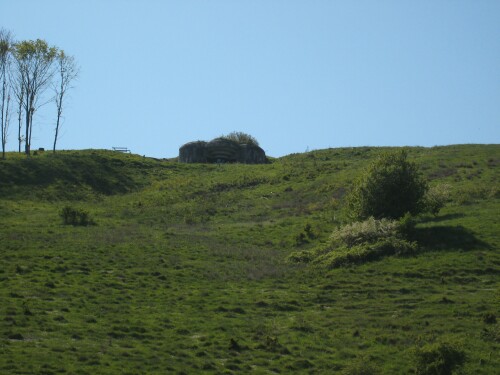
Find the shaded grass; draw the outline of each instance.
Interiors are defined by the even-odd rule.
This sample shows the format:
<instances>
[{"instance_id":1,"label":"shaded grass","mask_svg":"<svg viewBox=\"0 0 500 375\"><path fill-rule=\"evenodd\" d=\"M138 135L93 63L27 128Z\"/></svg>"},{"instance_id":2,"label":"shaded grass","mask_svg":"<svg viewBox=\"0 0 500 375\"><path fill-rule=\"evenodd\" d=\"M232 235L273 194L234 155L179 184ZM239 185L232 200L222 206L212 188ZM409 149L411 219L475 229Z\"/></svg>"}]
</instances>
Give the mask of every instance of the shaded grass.
<instances>
[{"instance_id":1,"label":"shaded grass","mask_svg":"<svg viewBox=\"0 0 500 375\"><path fill-rule=\"evenodd\" d=\"M491 249L490 245L484 241L480 240L475 234L475 233L461 225L457 225L455 226L443 226L421 227L416 228L413 235L423 249L428 251L445 250L450 250L454 251L458 250Z\"/></svg>"}]
</instances>

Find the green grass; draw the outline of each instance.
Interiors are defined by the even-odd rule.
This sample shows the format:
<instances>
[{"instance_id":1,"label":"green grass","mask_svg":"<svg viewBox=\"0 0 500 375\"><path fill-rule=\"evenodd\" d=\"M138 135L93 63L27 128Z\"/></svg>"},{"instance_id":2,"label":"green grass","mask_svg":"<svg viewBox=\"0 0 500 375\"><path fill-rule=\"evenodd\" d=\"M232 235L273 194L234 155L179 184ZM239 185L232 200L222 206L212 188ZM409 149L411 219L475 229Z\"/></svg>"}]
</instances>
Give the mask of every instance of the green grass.
<instances>
[{"instance_id":1,"label":"green grass","mask_svg":"<svg viewBox=\"0 0 500 375\"><path fill-rule=\"evenodd\" d=\"M444 147L409 149L409 160L415 160L432 185L449 184L451 202L436 216L421 217L416 231L421 247L415 256L383 258L369 263L328 270L311 266L289 264L284 260L294 251L311 249L326 243L333 229L343 223L342 200L355 178L371 160L388 148L350 148L321 150L279 158L266 165L190 165L98 150L43 153L29 159L10 153L0 167L0 374L22 374L255 373L336 373L365 365L387 375L414 372L413 353L419 347L444 340L460 341L468 358L462 371L472 374L493 374L499 367L500 328L488 315L500 318L499 189L500 145L461 145ZM59 213L66 206L88 211L96 226L64 226ZM299 237L309 225L314 235Z\"/></svg>"}]
</instances>

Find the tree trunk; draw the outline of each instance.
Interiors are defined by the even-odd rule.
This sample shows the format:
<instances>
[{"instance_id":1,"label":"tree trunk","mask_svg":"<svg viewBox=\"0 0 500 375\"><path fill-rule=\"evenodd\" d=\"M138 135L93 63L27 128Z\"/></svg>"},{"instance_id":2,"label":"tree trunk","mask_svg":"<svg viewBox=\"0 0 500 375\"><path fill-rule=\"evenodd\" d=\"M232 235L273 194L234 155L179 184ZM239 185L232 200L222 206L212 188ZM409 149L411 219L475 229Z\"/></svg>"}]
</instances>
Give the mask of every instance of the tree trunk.
<instances>
[{"instance_id":1,"label":"tree trunk","mask_svg":"<svg viewBox=\"0 0 500 375\"><path fill-rule=\"evenodd\" d=\"M21 99L19 103L18 114L18 152L21 153L22 139L21 131L22 129L22 100L24 99Z\"/></svg>"},{"instance_id":2,"label":"tree trunk","mask_svg":"<svg viewBox=\"0 0 500 375\"><path fill-rule=\"evenodd\" d=\"M26 116L25 123L26 136L25 141L25 152L28 157L30 156L30 123L31 118L30 113L31 113L28 103L25 107Z\"/></svg>"},{"instance_id":3,"label":"tree trunk","mask_svg":"<svg viewBox=\"0 0 500 375\"><path fill-rule=\"evenodd\" d=\"M7 126L6 122L6 118L4 116L4 107L5 97L4 99L5 93L5 86L3 89L2 97L1 110L0 108L1 113L1 117L0 121L1 127L1 133L2 153L2 159L5 159L5 145L6 141L5 139L6 131L5 127Z\"/></svg>"},{"instance_id":4,"label":"tree trunk","mask_svg":"<svg viewBox=\"0 0 500 375\"><path fill-rule=\"evenodd\" d=\"M24 94L24 90L25 89L21 88L21 92L19 96L17 97L18 99L18 152L21 153L22 147L22 116L23 110Z\"/></svg>"},{"instance_id":5,"label":"tree trunk","mask_svg":"<svg viewBox=\"0 0 500 375\"><path fill-rule=\"evenodd\" d=\"M9 116L10 104L10 93L7 97L7 102L5 110L4 119L3 117L4 124L3 122L2 139L2 156L4 160L5 158L5 148L7 140L7 136L8 128L10 120Z\"/></svg>"},{"instance_id":6,"label":"tree trunk","mask_svg":"<svg viewBox=\"0 0 500 375\"><path fill-rule=\"evenodd\" d=\"M64 91L63 80L61 80L61 86L59 95L56 99L57 113L57 117L55 133L53 148L53 153L55 153L57 139L59 130L61 114L62 114L62 106Z\"/></svg>"},{"instance_id":7,"label":"tree trunk","mask_svg":"<svg viewBox=\"0 0 500 375\"><path fill-rule=\"evenodd\" d=\"M53 148L53 153L55 153L56 148L56 144L58 136L59 125L60 121L60 112L58 109L58 113L56 125L55 134Z\"/></svg>"},{"instance_id":8,"label":"tree trunk","mask_svg":"<svg viewBox=\"0 0 500 375\"><path fill-rule=\"evenodd\" d=\"M22 118L21 113L19 113L18 120L18 152L21 153L22 140L21 135L21 131L22 125L21 127L22 122Z\"/></svg>"},{"instance_id":9,"label":"tree trunk","mask_svg":"<svg viewBox=\"0 0 500 375\"><path fill-rule=\"evenodd\" d=\"M30 112L29 127L29 150L31 150L32 131L33 125L33 119L34 109L32 108Z\"/></svg>"},{"instance_id":10,"label":"tree trunk","mask_svg":"<svg viewBox=\"0 0 500 375\"><path fill-rule=\"evenodd\" d=\"M2 100L0 114L1 115L0 120L1 130L2 154L2 158L5 159L5 152L6 136L7 128L6 130L7 124L7 117L8 105L7 107L7 111L5 111L5 101L6 87L5 66L2 73L3 78L2 83Z\"/></svg>"}]
</instances>

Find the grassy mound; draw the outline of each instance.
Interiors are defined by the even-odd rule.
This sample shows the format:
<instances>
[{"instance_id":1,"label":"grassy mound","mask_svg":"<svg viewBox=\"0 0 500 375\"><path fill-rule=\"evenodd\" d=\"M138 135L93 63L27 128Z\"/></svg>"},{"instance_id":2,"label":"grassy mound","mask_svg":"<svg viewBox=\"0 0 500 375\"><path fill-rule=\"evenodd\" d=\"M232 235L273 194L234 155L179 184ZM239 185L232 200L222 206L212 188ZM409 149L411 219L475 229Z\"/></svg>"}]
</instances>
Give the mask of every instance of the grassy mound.
<instances>
[{"instance_id":1,"label":"grassy mound","mask_svg":"<svg viewBox=\"0 0 500 375\"><path fill-rule=\"evenodd\" d=\"M136 190L147 185L151 182L151 175L154 169L162 168L163 164L153 160L131 155L120 154L115 152L99 150L60 152L55 154L48 152L42 152L29 158L19 154L9 153L7 159L0 162L0 194L6 196L17 197L21 199L30 198L59 200L64 199L84 199L88 196L122 194Z\"/></svg>"},{"instance_id":2,"label":"grassy mound","mask_svg":"<svg viewBox=\"0 0 500 375\"><path fill-rule=\"evenodd\" d=\"M360 264L379 259L385 256L392 255L404 255L415 254L417 250L417 243L408 240L406 234L409 225L405 222L407 218L399 221L386 219L378 220L372 217L362 222L355 222L344 226L333 232L327 245L323 245L318 248L306 251L300 251L291 253L287 259L290 262L301 263L310 263L319 265L329 268L333 268L355 264Z\"/></svg>"}]
</instances>

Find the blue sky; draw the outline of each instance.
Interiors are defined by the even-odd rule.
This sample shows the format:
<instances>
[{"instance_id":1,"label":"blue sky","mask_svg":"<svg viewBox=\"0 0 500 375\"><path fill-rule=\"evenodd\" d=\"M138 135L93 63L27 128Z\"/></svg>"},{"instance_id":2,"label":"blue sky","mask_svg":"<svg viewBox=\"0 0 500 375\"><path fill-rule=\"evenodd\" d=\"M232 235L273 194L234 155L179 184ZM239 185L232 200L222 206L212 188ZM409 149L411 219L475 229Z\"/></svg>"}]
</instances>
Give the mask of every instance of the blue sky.
<instances>
[{"instance_id":1,"label":"blue sky","mask_svg":"<svg viewBox=\"0 0 500 375\"><path fill-rule=\"evenodd\" d=\"M244 131L257 138L268 155L276 156L322 148L352 146L398 146L413 145L428 146L467 143L500 143L500 0L345 1L325 0L179 0L175 1L97 0L76 1L0 0L0 26L11 31L18 40L41 38L75 56L82 70L67 104L59 149L128 147L135 153L156 157L175 157L181 144L195 140L207 140L232 131ZM35 114L32 147L52 147L55 107L49 104ZM13 122L7 149L16 149L16 126Z\"/></svg>"}]
</instances>

